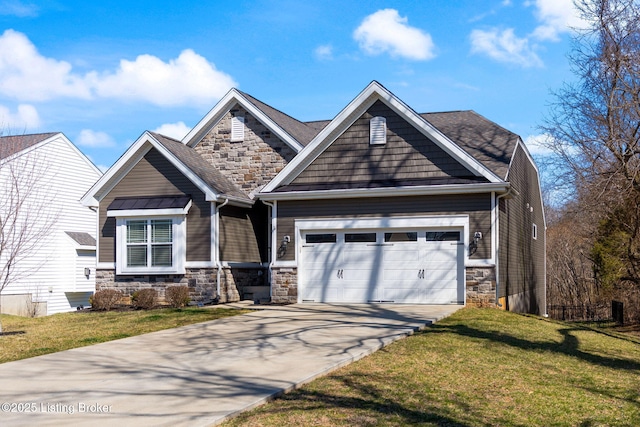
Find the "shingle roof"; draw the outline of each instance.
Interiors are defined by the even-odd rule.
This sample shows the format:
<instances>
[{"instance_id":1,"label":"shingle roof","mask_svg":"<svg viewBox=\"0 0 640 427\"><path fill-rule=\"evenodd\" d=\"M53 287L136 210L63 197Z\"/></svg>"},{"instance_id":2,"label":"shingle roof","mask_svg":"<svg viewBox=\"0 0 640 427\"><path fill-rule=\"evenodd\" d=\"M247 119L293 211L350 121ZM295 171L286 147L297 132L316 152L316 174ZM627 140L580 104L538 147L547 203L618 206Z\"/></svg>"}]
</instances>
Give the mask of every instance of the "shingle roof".
<instances>
[{"instance_id":1,"label":"shingle roof","mask_svg":"<svg viewBox=\"0 0 640 427\"><path fill-rule=\"evenodd\" d=\"M318 123L328 123L328 121L324 122L302 122L258 100L245 92L238 91L249 101L253 104L282 128L286 132L303 145L307 145L317 134L324 126L318 128Z\"/></svg>"},{"instance_id":2,"label":"shingle roof","mask_svg":"<svg viewBox=\"0 0 640 427\"><path fill-rule=\"evenodd\" d=\"M157 196L135 197L118 197L113 200L108 207L107 210L123 210L156 209L181 209L185 207L191 199L191 196L178 195L176 196Z\"/></svg>"},{"instance_id":3,"label":"shingle roof","mask_svg":"<svg viewBox=\"0 0 640 427\"><path fill-rule=\"evenodd\" d=\"M83 232L72 232L66 231L65 233L71 237L78 245L85 246L96 247L96 241L89 233Z\"/></svg>"},{"instance_id":4,"label":"shingle roof","mask_svg":"<svg viewBox=\"0 0 640 427\"><path fill-rule=\"evenodd\" d=\"M22 135L6 136L0 137L0 159L8 157L43 141L59 133L57 132L49 132L51 133L32 134Z\"/></svg>"},{"instance_id":5,"label":"shingle roof","mask_svg":"<svg viewBox=\"0 0 640 427\"><path fill-rule=\"evenodd\" d=\"M495 174L502 179L506 178L512 155L519 137L511 132L473 111L461 111L419 114L446 136L457 144Z\"/></svg>"},{"instance_id":6,"label":"shingle roof","mask_svg":"<svg viewBox=\"0 0 640 427\"><path fill-rule=\"evenodd\" d=\"M192 148L175 139L153 132L149 132L153 137L181 161L187 168L193 172L209 186L217 192L223 195L246 200L251 202L251 198L213 167L205 160Z\"/></svg>"}]
</instances>

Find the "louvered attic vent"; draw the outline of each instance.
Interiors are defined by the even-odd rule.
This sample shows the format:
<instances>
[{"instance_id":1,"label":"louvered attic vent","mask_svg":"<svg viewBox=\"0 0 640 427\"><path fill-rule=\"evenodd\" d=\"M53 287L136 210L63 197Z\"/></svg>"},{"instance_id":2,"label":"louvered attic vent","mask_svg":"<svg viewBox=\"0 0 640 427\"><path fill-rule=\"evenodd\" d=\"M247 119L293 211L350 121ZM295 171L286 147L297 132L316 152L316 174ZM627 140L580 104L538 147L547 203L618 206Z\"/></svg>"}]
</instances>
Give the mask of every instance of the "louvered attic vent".
<instances>
[{"instance_id":1,"label":"louvered attic vent","mask_svg":"<svg viewBox=\"0 0 640 427\"><path fill-rule=\"evenodd\" d=\"M244 140L244 124L245 120L243 116L235 116L231 118L231 142L240 142Z\"/></svg>"},{"instance_id":2,"label":"louvered attic vent","mask_svg":"<svg viewBox=\"0 0 640 427\"><path fill-rule=\"evenodd\" d=\"M386 144L386 118L379 116L377 116L370 119L370 145L379 145Z\"/></svg>"}]
</instances>

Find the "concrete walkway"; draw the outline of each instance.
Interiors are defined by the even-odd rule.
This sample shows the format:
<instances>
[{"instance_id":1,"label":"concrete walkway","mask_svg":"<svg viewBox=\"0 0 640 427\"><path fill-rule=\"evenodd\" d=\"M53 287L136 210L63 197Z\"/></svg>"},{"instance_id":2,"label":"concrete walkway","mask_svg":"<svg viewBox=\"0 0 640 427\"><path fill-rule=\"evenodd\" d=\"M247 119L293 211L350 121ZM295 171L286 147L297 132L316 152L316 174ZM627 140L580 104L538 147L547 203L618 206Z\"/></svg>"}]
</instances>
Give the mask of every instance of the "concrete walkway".
<instances>
[{"instance_id":1,"label":"concrete walkway","mask_svg":"<svg viewBox=\"0 0 640 427\"><path fill-rule=\"evenodd\" d=\"M354 305L297 304L254 311L247 314L134 337L0 365L0 426L57 426L64 425L119 426L206 426L216 424L237 413L265 402L270 398L372 353L380 348L456 311L461 306L407 305Z\"/></svg>"}]
</instances>

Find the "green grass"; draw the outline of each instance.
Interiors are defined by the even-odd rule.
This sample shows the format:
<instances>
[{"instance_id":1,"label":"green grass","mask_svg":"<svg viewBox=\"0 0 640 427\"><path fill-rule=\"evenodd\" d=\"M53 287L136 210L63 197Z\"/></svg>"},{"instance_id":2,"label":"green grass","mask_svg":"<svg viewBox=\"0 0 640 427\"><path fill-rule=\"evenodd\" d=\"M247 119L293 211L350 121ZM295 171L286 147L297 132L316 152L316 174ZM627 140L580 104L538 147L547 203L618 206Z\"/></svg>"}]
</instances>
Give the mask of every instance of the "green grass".
<instances>
[{"instance_id":1,"label":"green grass","mask_svg":"<svg viewBox=\"0 0 640 427\"><path fill-rule=\"evenodd\" d=\"M37 318L29 318L6 315L1 316L4 333L0 338L0 363L17 360L137 335L216 319L246 313L246 311L221 308L198 308L168 309L122 312L81 312L65 313Z\"/></svg>"},{"instance_id":2,"label":"green grass","mask_svg":"<svg viewBox=\"0 0 640 427\"><path fill-rule=\"evenodd\" d=\"M490 309L467 308L406 339L397 342L359 361L227 422L225 426L396 426L413 425L436 426L640 426L640 342L638 338L578 325L557 322Z\"/></svg>"}]
</instances>

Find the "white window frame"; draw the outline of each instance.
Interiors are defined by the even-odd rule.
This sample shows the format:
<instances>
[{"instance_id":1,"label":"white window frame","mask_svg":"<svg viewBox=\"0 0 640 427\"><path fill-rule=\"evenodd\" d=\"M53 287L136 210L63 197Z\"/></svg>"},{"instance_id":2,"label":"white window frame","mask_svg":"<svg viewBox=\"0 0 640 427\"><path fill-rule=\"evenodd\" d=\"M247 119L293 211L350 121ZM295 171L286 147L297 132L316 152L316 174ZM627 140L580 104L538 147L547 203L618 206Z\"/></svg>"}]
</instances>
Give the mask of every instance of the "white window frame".
<instances>
[{"instance_id":1,"label":"white window frame","mask_svg":"<svg viewBox=\"0 0 640 427\"><path fill-rule=\"evenodd\" d=\"M186 215L171 216L167 215L149 215L147 216L130 216L116 217L116 274L126 275L130 274L185 274L186 250ZM172 220L172 266L160 266L130 267L127 266L127 221L147 221L147 226L149 226L151 220Z\"/></svg>"},{"instance_id":2,"label":"white window frame","mask_svg":"<svg viewBox=\"0 0 640 427\"><path fill-rule=\"evenodd\" d=\"M387 133L386 118L382 116L377 116L370 119L370 145L382 145L386 144L387 140Z\"/></svg>"},{"instance_id":3,"label":"white window frame","mask_svg":"<svg viewBox=\"0 0 640 427\"><path fill-rule=\"evenodd\" d=\"M231 116L231 137L230 142L240 142L244 141L245 125L244 127L245 121L245 116Z\"/></svg>"},{"instance_id":4,"label":"white window frame","mask_svg":"<svg viewBox=\"0 0 640 427\"><path fill-rule=\"evenodd\" d=\"M533 240L537 240L538 238L538 231L537 224L533 223L532 226L532 236Z\"/></svg>"}]
</instances>

